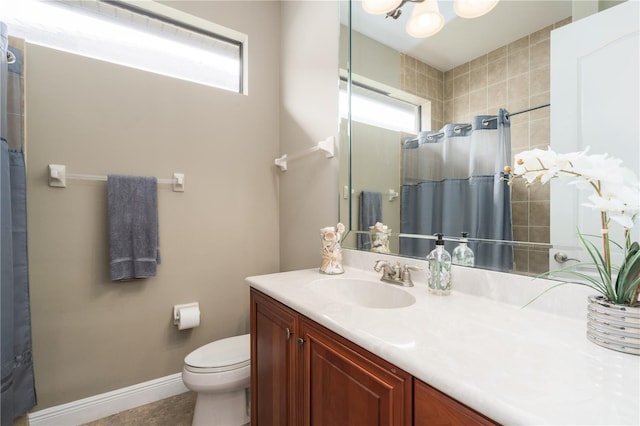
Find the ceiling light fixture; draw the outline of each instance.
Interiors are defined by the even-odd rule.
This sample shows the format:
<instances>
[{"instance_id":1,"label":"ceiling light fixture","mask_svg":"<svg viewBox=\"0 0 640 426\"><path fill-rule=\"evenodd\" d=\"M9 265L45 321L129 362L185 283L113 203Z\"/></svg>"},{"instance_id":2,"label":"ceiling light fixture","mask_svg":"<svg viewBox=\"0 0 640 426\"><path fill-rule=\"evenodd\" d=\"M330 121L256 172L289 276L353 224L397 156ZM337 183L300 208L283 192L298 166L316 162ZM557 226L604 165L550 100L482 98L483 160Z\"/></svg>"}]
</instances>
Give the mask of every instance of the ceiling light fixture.
<instances>
[{"instance_id":1,"label":"ceiling light fixture","mask_svg":"<svg viewBox=\"0 0 640 426\"><path fill-rule=\"evenodd\" d=\"M400 7L403 2L402 0L362 0L362 6L365 11L371 14L378 15L386 14Z\"/></svg>"},{"instance_id":2,"label":"ceiling light fixture","mask_svg":"<svg viewBox=\"0 0 640 426\"><path fill-rule=\"evenodd\" d=\"M406 30L411 37L422 38L430 37L441 30L445 23L443 15L439 12L439 8L436 0L426 0L415 5L412 15L406 25Z\"/></svg>"},{"instance_id":3,"label":"ceiling light fixture","mask_svg":"<svg viewBox=\"0 0 640 426\"><path fill-rule=\"evenodd\" d=\"M402 13L401 9L407 2L420 3L425 0L362 0L362 6L365 11L371 14L378 15L382 15L384 14L396 20Z\"/></svg>"},{"instance_id":4,"label":"ceiling light fixture","mask_svg":"<svg viewBox=\"0 0 640 426\"><path fill-rule=\"evenodd\" d=\"M476 18L481 16L487 13L493 9L497 4L499 0L454 0L454 9L457 15L463 18Z\"/></svg>"},{"instance_id":5,"label":"ceiling light fixture","mask_svg":"<svg viewBox=\"0 0 640 426\"><path fill-rule=\"evenodd\" d=\"M418 38L424 38L432 36L441 30L445 23L444 17L439 11L437 0L362 0L362 6L365 11L371 14L378 15L386 15L385 18L390 17L397 20L402 13L401 8L407 3L416 3L412 15L406 25L407 32L412 36ZM463 18L474 18L482 16L492 10L500 0L454 0L454 9L457 15Z\"/></svg>"}]
</instances>

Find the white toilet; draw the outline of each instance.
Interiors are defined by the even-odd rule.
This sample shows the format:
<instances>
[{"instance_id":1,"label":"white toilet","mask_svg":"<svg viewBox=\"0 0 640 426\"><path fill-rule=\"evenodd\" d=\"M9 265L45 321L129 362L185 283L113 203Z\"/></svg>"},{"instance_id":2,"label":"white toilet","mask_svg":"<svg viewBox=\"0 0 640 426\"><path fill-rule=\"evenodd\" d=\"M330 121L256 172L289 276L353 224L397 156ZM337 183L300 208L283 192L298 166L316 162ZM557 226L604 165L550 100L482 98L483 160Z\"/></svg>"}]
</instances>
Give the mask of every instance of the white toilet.
<instances>
[{"instance_id":1,"label":"white toilet","mask_svg":"<svg viewBox=\"0 0 640 426\"><path fill-rule=\"evenodd\" d=\"M197 392L197 396L192 425L197 426L203 425L212 426L238 426L250 423L249 411L250 361L250 335L246 334L218 340L205 345L195 350L185 357L182 378L186 387Z\"/></svg>"}]
</instances>

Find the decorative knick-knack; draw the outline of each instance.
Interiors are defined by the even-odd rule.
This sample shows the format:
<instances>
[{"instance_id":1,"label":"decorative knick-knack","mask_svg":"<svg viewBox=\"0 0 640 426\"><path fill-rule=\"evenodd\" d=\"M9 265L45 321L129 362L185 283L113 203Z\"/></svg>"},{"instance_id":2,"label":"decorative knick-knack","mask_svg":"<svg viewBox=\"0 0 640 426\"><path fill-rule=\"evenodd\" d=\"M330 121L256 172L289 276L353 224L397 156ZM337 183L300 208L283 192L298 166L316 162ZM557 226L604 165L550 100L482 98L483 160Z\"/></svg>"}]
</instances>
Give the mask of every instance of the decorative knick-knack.
<instances>
[{"instance_id":1,"label":"decorative knick-knack","mask_svg":"<svg viewBox=\"0 0 640 426\"><path fill-rule=\"evenodd\" d=\"M335 227L333 226L327 227L320 229L322 248L321 252L322 260L320 271L329 274L340 274L344 272L342 264L342 249L340 243L341 238L345 230L343 223L338 223Z\"/></svg>"},{"instance_id":2,"label":"decorative knick-knack","mask_svg":"<svg viewBox=\"0 0 640 426\"><path fill-rule=\"evenodd\" d=\"M389 238L392 230L386 225L380 222L376 222L374 226L369 227L370 231L370 235L371 247L369 251L379 253L390 253L389 246Z\"/></svg>"}]
</instances>

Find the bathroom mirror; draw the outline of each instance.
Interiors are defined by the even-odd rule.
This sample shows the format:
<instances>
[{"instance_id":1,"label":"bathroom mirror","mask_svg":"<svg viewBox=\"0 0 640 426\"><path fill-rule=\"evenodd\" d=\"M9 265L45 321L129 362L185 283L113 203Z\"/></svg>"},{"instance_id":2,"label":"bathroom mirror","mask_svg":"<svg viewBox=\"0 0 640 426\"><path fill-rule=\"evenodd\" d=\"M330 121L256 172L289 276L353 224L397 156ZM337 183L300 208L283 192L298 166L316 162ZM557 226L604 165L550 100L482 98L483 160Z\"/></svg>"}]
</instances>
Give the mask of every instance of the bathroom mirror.
<instances>
[{"instance_id":1,"label":"bathroom mirror","mask_svg":"<svg viewBox=\"0 0 640 426\"><path fill-rule=\"evenodd\" d=\"M341 2L341 30L340 67L343 80L341 135L341 152L350 152L350 157L342 156L340 165L341 221L349 226L350 231L343 244L347 248L370 249L364 241L366 231L359 229L361 220L360 199L364 191L382 195L380 209L383 222L391 228L390 253L423 258L428 252L406 253L401 250L402 241L430 238L429 234L404 236L401 232L404 161L403 165L403 142L416 136L419 130L439 130L447 123L471 123L475 115L496 116L500 107L510 111L511 155L527 149L550 146L550 31L571 22L572 1L502 1L487 15L472 20L455 17L452 1L439 0L438 5L446 23L438 34L426 39L411 38L404 29L413 9L413 3L405 3L400 17L396 20L366 13L360 1ZM487 245L505 248L513 254L511 265L488 268L524 274L536 274L549 270L553 244L551 240L550 185L536 186L530 190L518 185L511 190L512 236L507 240L481 242ZM368 122L352 115L354 102L386 103L394 111L403 109L413 115L414 121L394 129L389 123ZM452 241L460 235L445 235Z\"/></svg>"}]
</instances>

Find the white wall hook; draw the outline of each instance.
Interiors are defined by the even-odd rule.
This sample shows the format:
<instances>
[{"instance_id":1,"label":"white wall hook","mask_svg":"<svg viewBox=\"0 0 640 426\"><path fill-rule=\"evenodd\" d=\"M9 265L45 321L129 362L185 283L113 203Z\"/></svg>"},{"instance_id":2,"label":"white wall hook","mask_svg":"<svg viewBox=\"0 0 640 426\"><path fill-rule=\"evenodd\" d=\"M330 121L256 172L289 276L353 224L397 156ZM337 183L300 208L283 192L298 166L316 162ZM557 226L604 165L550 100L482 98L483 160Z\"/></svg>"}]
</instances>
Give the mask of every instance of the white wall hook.
<instances>
[{"instance_id":1,"label":"white wall hook","mask_svg":"<svg viewBox=\"0 0 640 426\"><path fill-rule=\"evenodd\" d=\"M49 164L49 179L48 183L50 187L66 187L66 166L64 165L53 164Z\"/></svg>"},{"instance_id":2,"label":"white wall hook","mask_svg":"<svg viewBox=\"0 0 640 426\"><path fill-rule=\"evenodd\" d=\"M396 191L392 189L389 189L388 194L389 198L388 199L389 201L393 201L399 197L399 193Z\"/></svg>"}]
</instances>

